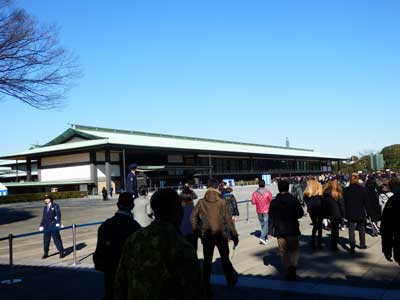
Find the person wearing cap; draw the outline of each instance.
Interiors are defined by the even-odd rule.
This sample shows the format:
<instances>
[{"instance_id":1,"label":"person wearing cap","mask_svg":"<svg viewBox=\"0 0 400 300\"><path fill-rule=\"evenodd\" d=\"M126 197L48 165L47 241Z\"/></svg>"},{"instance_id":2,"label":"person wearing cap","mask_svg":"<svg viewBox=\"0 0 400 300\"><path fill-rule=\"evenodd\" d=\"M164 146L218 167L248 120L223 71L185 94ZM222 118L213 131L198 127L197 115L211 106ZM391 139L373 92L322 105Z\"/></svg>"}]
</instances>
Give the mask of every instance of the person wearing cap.
<instances>
[{"instance_id":1,"label":"person wearing cap","mask_svg":"<svg viewBox=\"0 0 400 300\"><path fill-rule=\"evenodd\" d=\"M39 231L43 231L44 253L41 259L46 259L48 256L50 240L52 236L54 243L56 247L59 252L60 258L64 258L64 249L59 230L61 226L61 211L59 205L53 202L53 197L49 194L44 195L44 201L45 205L39 229Z\"/></svg>"},{"instance_id":2,"label":"person wearing cap","mask_svg":"<svg viewBox=\"0 0 400 300\"><path fill-rule=\"evenodd\" d=\"M124 244L127 238L132 234L141 228L140 224L134 219L131 212L134 206L134 199L130 193L125 192L120 194L117 205L118 210L113 217L106 220L98 229L98 239L96 249L93 255L93 260L96 270L104 272L105 295L105 299L113 299L113 286L115 274Z\"/></svg>"},{"instance_id":3,"label":"person wearing cap","mask_svg":"<svg viewBox=\"0 0 400 300\"><path fill-rule=\"evenodd\" d=\"M134 198L138 198L139 197L137 185L137 178L136 174L137 164L135 163L131 163L133 164L128 165L128 167L130 170L129 174L127 175L126 186L126 192L130 193Z\"/></svg>"}]
</instances>

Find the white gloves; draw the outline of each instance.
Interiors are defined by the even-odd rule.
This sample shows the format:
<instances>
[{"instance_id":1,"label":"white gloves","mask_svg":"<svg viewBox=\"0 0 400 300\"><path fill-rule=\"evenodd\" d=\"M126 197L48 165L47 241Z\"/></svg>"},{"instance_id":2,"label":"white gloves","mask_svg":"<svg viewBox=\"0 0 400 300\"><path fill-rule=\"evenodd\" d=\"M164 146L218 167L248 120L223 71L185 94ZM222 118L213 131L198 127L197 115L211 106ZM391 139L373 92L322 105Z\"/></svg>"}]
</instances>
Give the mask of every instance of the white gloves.
<instances>
[{"instance_id":1,"label":"white gloves","mask_svg":"<svg viewBox=\"0 0 400 300\"><path fill-rule=\"evenodd\" d=\"M60 224L58 223L57 222L56 227L60 227Z\"/></svg>"},{"instance_id":2,"label":"white gloves","mask_svg":"<svg viewBox=\"0 0 400 300\"><path fill-rule=\"evenodd\" d=\"M44 229L45 228L41 226L40 228L39 226L39 231L43 231Z\"/></svg>"}]
</instances>

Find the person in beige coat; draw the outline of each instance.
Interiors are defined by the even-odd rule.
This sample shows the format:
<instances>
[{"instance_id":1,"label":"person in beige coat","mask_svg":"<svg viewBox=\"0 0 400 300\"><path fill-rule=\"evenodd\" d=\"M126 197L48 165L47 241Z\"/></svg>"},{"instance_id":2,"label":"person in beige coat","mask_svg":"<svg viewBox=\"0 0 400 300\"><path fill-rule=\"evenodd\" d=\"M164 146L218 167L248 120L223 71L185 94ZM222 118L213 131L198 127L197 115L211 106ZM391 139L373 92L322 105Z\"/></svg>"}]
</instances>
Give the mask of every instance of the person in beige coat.
<instances>
[{"instance_id":1,"label":"person in beige coat","mask_svg":"<svg viewBox=\"0 0 400 300\"><path fill-rule=\"evenodd\" d=\"M210 179L207 190L203 198L198 201L192 213L191 220L193 231L202 241L204 258L203 265L203 279L208 296L212 294L211 290L210 281L213 253L216 245L220 254L222 267L224 271L228 286L232 287L236 285L238 278L237 273L230 262L229 253L228 239L232 239L236 248L239 242L238 236L231 214L230 210L226 203L221 197L221 193L217 190L219 183L217 179Z\"/></svg>"}]
</instances>

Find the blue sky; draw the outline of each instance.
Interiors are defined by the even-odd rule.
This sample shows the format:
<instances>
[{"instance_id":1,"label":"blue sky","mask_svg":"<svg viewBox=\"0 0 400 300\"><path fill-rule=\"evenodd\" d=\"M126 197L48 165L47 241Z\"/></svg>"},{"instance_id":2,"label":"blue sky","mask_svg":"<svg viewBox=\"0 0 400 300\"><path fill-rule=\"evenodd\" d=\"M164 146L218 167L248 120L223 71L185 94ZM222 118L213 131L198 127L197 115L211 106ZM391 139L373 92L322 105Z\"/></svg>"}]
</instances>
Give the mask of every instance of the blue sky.
<instances>
[{"instance_id":1,"label":"blue sky","mask_svg":"<svg viewBox=\"0 0 400 300\"><path fill-rule=\"evenodd\" d=\"M40 111L11 99L4 99L0 104L1 131L0 155L25 150L32 144L46 142L67 128L69 123L115 128L281 145L288 135L292 146L310 148L333 155L348 156L371 150L379 150L384 146L400 142L398 119L400 104L400 1L298 1L136 1L20 0L16 2L43 23L56 23L60 28L60 43L78 56L84 75L68 93L68 105L62 110Z\"/></svg>"}]
</instances>

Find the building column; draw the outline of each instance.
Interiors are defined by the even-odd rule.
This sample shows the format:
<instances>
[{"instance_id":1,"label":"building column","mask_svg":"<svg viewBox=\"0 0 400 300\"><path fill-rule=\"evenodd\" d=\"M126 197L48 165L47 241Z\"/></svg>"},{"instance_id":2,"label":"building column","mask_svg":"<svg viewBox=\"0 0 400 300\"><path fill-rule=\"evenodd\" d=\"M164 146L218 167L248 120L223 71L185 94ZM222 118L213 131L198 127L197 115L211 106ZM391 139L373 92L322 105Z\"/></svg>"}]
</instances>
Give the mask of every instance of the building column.
<instances>
[{"instance_id":1,"label":"building column","mask_svg":"<svg viewBox=\"0 0 400 300\"><path fill-rule=\"evenodd\" d=\"M211 154L209 154L209 177L211 180L212 176L212 161Z\"/></svg>"},{"instance_id":2,"label":"building column","mask_svg":"<svg viewBox=\"0 0 400 300\"><path fill-rule=\"evenodd\" d=\"M126 164L126 154L125 147L122 152L122 173L121 173L123 177L123 181L122 179L123 185L123 189L126 190L126 176L127 178L126 171L127 171Z\"/></svg>"},{"instance_id":3,"label":"building column","mask_svg":"<svg viewBox=\"0 0 400 300\"><path fill-rule=\"evenodd\" d=\"M31 159L28 159L27 157L26 164L26 181L30 182L31 181L32 181L31 171L32 171L31 163Z\"/></svg>"},{"instance_id":4,"label":"building column","mask_svg":"<svg viewBox=\"0 0 400 300\"><path fill-rule=\"evenodd\" d=\"M90 179L93 183L92 193L93 195L97 195L98 193L98 177L97 170L96 157L96 153L95 151L91 151L90 154Z\"/></svg>"},{"instance_id":5,"label":"building column","mask_svg":"<svg viewBox=\"0 0 400 300\"><path fill-rule=\"evenodd\" d=\"M41 170L41 158L38 158L37 161L37 171L38 181L42 181Z\"/></svg>"},{"instance_id":6,"label":"building column","mask_svg":"<svg viewBox=\"0 0 400 300\"><path fill-rule=\"evenodd\" d=\"M111 187L111 173L110 156L110 152L111 151L107 150L105 152L105 169L106 181L106 185L107 193L108 193Z\"/></svg>"}]
</instances>

